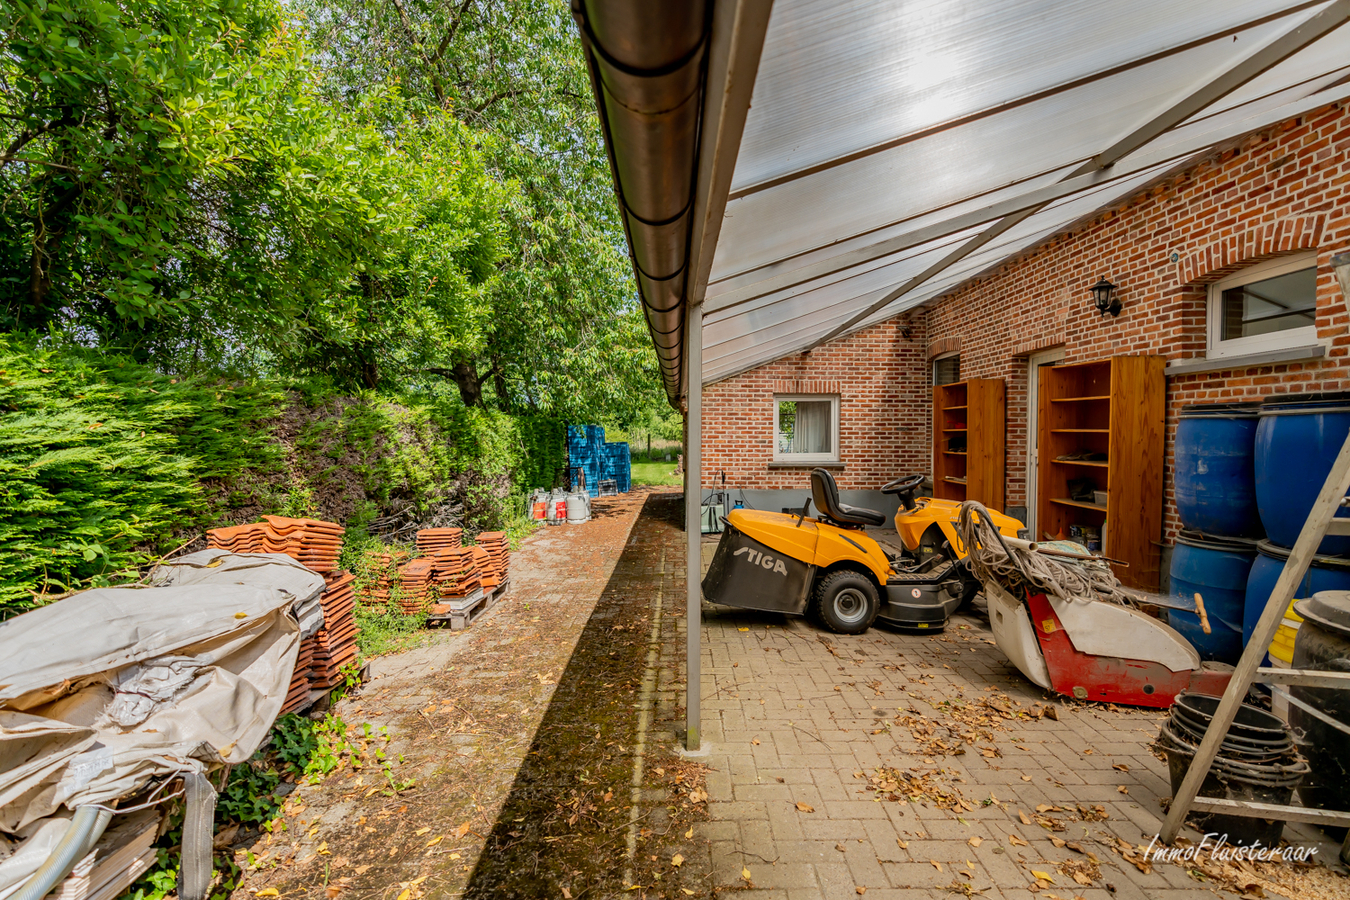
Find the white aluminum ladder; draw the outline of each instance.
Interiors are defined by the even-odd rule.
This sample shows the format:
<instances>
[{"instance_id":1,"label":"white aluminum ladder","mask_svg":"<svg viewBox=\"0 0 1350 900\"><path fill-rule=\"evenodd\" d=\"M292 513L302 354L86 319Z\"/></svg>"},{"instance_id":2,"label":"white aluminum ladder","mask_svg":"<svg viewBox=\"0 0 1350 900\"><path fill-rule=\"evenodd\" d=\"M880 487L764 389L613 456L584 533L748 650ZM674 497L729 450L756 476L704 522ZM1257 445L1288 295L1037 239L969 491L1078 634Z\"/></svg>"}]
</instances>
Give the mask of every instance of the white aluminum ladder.
<instances>
[{"instance_id":1,"label":"white aluminum ladder","mask_svg":"<svg viewBox=\"0 0 1350 900\"><path fill-rule=\"evenodd\" d=\"M1350 487L1350 438L1348 434L1251 637L1244 650L1211 723L1172 802L1158 838L1170 844L1182 828L1186 815L1192 811L1308 823L1325 826L1350 826L1350 811L1332 811L1245 801L1197 797L1197 793L1216 756L1217 752L1253 682L1277 685L1298 685L1323 688L1350 688L1350 673L1259 667L1322 540L1327 535L1350 535L1350 518L1334 518L1340 506L1350 506L1345 496ZM1350 865L1350 833L1341 851L1341 859Z\"/></svg>"}]
</instances>

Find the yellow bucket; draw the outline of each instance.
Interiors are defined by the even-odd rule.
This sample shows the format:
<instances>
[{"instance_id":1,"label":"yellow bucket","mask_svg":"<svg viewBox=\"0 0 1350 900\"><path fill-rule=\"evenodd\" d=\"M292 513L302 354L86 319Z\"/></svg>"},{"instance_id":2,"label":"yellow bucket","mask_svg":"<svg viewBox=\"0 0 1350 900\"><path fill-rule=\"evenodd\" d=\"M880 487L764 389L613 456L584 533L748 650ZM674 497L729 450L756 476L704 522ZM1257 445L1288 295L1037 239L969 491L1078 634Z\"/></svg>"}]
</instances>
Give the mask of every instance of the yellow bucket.
<instances>
[{"instance_id":1,"label":"yellow bucket","mask_svg":"<svg viewBox=\"0 0 1350 900\"><path fill-rule=\"evenodd\" d=\"M1304 620L1294 611L1293 606L1300 598L1296 598L1286 611L1284 619L1278 630L1268 650L1270 657L1291 665L1297 631L1300 623Z\"/></svg>"}]
</instances>

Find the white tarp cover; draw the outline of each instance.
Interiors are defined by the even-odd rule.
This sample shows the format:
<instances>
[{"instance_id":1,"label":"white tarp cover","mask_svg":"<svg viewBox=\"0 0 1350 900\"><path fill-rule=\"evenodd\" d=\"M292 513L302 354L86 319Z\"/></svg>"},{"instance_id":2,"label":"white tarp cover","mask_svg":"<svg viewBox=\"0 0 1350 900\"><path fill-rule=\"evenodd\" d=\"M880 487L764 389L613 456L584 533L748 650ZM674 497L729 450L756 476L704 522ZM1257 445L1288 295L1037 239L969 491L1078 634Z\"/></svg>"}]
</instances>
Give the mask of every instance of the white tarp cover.
<instances>
[{"instance_id":1,"label":"white tarp cover","mask_svg":"<svg viewBox=\"0 0 1350 900\"><path fill-rule=\"evenodd\" d=\"M169 565L162 565L153 570L148 581L151 586L157 587L230 583L283 590L296 598L294 610L300 625L302 638L312 637L323 625L321 599L324 587L322 578L294 558L280 553L234 553L220 549L208 549L177 558Z\"/></svg>"},{"instance_id":2,"label":"white tarp cover","mask_svg":"<svg viewBox=\"0 0 1350 900\"><path fill-rule=\"evenodd\" d=\"M52 823L80 804L108 804L143 789L153 778L245 762L263 742L284 701L298 655L300 631L292 608L317 601L325 580L291 560L208 551L156 572L153 581L171 586L90 590L0 624L0 899L30 875L29 863L46 855L23 851L24 839L59 836L65 825Z\"/></svg>"},{"instance_id":3,"label":"white tarp cover","mask_svg":"<svg viewBox=\"0 0 1350 900\"><path fill-rule=\"evenodd\" d=\"M1261 46L1331 4L1264 0L1138 0L1126 4L1083 0L837 0L775 0L705 295L702 370L706 384L810 347L998 220L983 209L1054 185L1073 170ZM1094 178L850 328L856 330L923 303L1187 164L1217 145L1350 95L1350 25L1333 31L1149 141ZM1103 273L1082 272L1083 291Z\"/></svg>"}]
</instances>

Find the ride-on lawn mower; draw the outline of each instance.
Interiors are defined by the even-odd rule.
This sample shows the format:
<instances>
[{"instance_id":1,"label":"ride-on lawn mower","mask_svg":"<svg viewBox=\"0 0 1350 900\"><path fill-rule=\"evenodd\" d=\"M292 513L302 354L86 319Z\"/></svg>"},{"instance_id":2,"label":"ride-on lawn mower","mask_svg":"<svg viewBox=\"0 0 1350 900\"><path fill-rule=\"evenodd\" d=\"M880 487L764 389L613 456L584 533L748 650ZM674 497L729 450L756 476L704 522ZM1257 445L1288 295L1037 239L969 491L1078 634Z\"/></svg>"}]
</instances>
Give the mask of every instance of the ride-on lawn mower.
<instances>
[{"instance_id":1,"label":"ride-on lawn mower","mask_svg":"<svg viewBox=\"0 0 1350 900\"><path fill-rule=\"evenodd\" d=\"M863 529L886 523L882 512L841 504L835 480L829 471L818 467L811 472L812 493L798 514L739 509L731 512L702 588L708 601L734 607L809 616L824 627L840 634L864 633L877 618L900 628L941 632L949 616L972 598L981 587L964 562L965 552L954 527L959 503L914 497L925 476L915 475L886 484L881 491L901 499L895 522L904 550L890 555ZM1023 529L1018 520L990 511L991 522L1000 532L1016 538ZM813 501L819 515L806 515Z\"/></svg>"}]
</instances>

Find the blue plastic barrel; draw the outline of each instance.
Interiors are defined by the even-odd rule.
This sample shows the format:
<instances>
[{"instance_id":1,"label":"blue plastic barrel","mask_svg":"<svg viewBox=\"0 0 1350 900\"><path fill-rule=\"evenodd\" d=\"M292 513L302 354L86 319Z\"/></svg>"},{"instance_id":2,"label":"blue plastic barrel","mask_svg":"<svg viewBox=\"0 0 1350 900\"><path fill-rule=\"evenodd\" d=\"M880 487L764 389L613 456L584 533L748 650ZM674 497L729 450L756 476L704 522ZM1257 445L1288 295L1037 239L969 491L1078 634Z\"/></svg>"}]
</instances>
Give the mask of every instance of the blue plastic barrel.
<instances>
[{"instance_id":1,"label":"blue plastic barrel","mask_svg":"<svg viewBox=\"0 0 1350 900\"><path fill-rule=\"evenodd\" d=\"M1294 545L1350 429L1350 393L1292 395L1266 401L1260 408L1255 444L1256 499L1267 537L1277 545L1290 547ZM1350 555L1350 536L1325 537L1319 548L1320 554ZM1350 517L1350 509L1342 508L1336 514L1341 517Z\"/></svg>"},{"instance_id":2,"label":"blue plastic barrel","mask_svg":"<svg viewBox=\"0 0 1350 900\"><path fill-rule=\"evenodd\" d=\"M1257 555L1257 544L1252 540L1221 538L1184 532L1177 537L1169 572L1172 593L1191 600L1197 592L1202 598L1212 632L1205 634L1196 613L1173 609L1168 611L1168 623L1191 642L1204 660L1234 664L1240 657L1243 645L1244 608L1250 570Z\"/></svg>"},{"instance_id":3,"label":"blue plastic barrel","mask_svg":"<svg viewBox=\"0 0 1350 900\"><path fill-rule=\"evenodd\" d=\"M1207 534L1243 537L1262 537L1263 531L1256 503L1254 457L1259 403L1184 406L1181 410L1175 442L1175 494L1178 513L1185 528Z\"/></svg>"},{"instance_id":4,"label":"blue plastic barrel","mask_svg":"<svg viewBox=\"0 0 1350 900\"><path fill-rule=\"evenodd\" d=\"M1252 565L1247 584L1243 625L1243 645L1249 641L1290 554L1290 549L1262 540L1258 545L1259 554ZM1320 591L1350 590L1350 559L1320 555L1314 558L1295 593L1295 599L1305 599Z\"/></svg>"}]
</instances>

